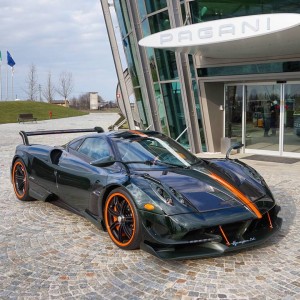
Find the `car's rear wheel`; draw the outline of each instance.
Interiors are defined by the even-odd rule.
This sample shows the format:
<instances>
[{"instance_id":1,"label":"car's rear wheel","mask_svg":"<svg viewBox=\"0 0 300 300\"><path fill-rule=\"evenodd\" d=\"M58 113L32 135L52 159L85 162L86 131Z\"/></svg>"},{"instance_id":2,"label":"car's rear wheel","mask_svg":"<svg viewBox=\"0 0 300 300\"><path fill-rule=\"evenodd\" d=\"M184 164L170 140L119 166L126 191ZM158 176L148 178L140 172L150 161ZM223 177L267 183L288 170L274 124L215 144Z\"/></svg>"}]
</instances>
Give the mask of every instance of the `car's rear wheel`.
<instances>
[{"instance_id":1,"label":"car's rear wheel","mask_svg":"<svg viewBox=\"0 0 300 300\"><path fill-rule=\"evenodd\" d=\"M134 249L139 248L140 243L141 239L141 232L139 216L136 208L134 204L131 196L125 190L121 188L117 188L110 193L106 201L104 209L104 215L105 225L109 235L113 242L119 247L126 250L130 250Z\"/></svg>"},{"instance_id":2,"label":"car's rear wheel","mask_svg":"<svg viewBox=\"0 0 300 300\"><path fill-rule=\"evenodd\" d=\"M12 178L14 190L16 195L18 199L24 201L32 200L34 199L29 196L29 189L28 174L24 163L22 159L18 159L14 162L12 170Z\"/></svg>"}]
</instances>

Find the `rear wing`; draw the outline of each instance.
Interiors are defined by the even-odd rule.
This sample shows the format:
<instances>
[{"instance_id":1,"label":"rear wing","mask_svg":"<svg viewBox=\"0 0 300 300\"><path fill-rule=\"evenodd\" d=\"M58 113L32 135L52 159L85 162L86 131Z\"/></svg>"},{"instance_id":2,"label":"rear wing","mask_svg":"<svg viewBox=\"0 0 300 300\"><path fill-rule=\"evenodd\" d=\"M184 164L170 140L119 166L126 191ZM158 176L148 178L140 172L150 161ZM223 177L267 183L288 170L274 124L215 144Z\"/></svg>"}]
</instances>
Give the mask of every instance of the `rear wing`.
<instances>
[{"instance_id":1,"label":"rear wing","mask_svg":"<svg viewBox=\"0 0 300 300\"><path fill-rule=\"evenodd\" d=\"M24 145L30 145L29 142L28 138L29 136L46 135L59 134L72 133L76 133L95 132L100 133L104 132L103 128L101 127L93 127L95 128L83 129L75 129L57 130L53 130L37 131L33 131L29 132L21 131L18 133L21 135L23 142Z\"/></svg>"}]
</instances>

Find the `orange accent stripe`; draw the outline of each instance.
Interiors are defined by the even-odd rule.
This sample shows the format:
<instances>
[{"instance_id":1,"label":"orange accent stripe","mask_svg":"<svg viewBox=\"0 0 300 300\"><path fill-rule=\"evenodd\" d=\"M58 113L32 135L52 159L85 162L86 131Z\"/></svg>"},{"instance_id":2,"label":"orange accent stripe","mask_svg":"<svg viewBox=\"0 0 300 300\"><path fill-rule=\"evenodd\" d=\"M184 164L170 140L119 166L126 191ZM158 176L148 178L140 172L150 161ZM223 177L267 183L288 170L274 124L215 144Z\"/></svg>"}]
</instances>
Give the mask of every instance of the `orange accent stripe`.
<instances>
[{"instance_id":1,"label":"orange accent stripe","mask_svg":"<svg viewBox=\"0 0 300 300\"><path fill-rule=\"evenodd\" d=\"M267 212L268 219L270 224L270 228L273 228L272 222L270 216L269 212Z\"/></svg>"},{"instance_id":2,"label":"orange accent stripe","mask_svg":"<svg viewBox=\"0 0 300 300\"><path fill-rule=\"evenodd\" d=\"M221 226L220 224L219 227L219 228L222 234L224 239L225 239L226 243L226 245L228 245L229 247L230 243L228 240L226 235Z\"/></svg>"},{"instance_id":3,"label":"orange accent stripe","mask_svg":"<svg viewBox=\"0 0 300 300\"><path fill-rule=\"evenodd\" d=\"M129 130L129 132L130 132L137 135L144 137L149 137L147 135L139 131L135 130Z\"/></svg>"},{"instance_id":4,"label":"orange accent stripe","mask_svg":"<svg viewBox=\"0 0 300 300\"><path fill-rule=\"evenodd\" d=\"M214 179L221 184L230 191L237 197L256 215L259 220L260 218L261 220L262 216L260 212L257 208L255 204L251 202L248 198L235 187L219 176L213 173L209 175L209 176Z\"/></svg>"}]
</instances>

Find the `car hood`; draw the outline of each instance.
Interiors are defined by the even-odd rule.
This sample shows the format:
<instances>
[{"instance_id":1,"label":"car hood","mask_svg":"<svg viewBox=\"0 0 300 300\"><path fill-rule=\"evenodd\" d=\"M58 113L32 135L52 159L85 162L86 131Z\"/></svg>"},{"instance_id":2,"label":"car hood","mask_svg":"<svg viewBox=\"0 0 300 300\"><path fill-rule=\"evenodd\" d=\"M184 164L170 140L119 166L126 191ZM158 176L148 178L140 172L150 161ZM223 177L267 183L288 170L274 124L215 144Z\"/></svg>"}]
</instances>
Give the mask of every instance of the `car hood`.
<instances>
[{"instance_id":1,"label":"car hood","mask_svg":"<svg viewBox=\"0 0 300 300\"><path fill-rule=\"evenodd\" d=\"M209 160L202 164L189 169L171 168L164 172L153 171L148 174L158 180L168 190L174 190L185 198L200 212L237 207L245 204L237 195L239 192L252 202L256 202L258 199L267 198L273 202L272 196L262 177L253 169L240 161L224 160ZM220 180L216 180L215 177L219 178Z\"/></svg>"}]
</instances>

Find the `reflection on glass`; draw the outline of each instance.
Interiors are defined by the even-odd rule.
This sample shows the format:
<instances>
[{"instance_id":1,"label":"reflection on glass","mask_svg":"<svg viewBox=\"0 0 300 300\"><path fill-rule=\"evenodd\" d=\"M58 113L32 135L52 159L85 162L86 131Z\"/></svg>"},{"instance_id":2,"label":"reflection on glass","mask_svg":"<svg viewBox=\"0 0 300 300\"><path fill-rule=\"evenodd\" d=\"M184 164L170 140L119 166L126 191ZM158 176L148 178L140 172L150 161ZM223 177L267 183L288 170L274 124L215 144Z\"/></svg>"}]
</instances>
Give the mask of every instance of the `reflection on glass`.
<instances>
[{"instance_id":1,"label":"reflection on glass","mask_svg":"<svg viewBox=\"0 0 300 300\"><path fill-rule=\"evenodd\" d=\"M202 22L220 19L227 18L258 14L279 13L291 13L289 12L299 13L300 9L299 2L294 0L277 1L277 0L264 1L242 0L236 0L208 1L196 0L194 1L190 1L190 8L192 20L193 23L197 23Z\"/></svg>"},{"instance_id":2,"label":"reflection on glass","mask_svg":"<svg viewBox=\"0 0 300 300\"><path fill-rule=\"evenodd\" d=\"M164 30L170 29L170 23L168 11L164 11L164 12L159 13L149 17L148 19L149 21L150 32L153 34Z\"/></svg>"},{"instance_id":3,"label":"reflection on glass","mask_svg":"<svg viewBox=\"0 0 300 300\"><path fill-rule=\"evenodd\" d=\"M135 88L134 90L135 98L137 105L141 122L143 124L144 128L147 128L149 125L147 119L148 121L148 118L146 114L145 106L143 100L141 90L140 88Z\"/></svg>"},{"instance_id":4,"label":"reflection on glass","mask_svg":"<svg viewBox=\"0 0 300 300\"><path fill-rule=\"evenodd\" d=\"M114 5L118 19L119 24L121 33L121 36L124 37L130 32L131 32L131 24L129 18L126 2L127 1L120 1L116 0L115 2L114 0Z\"/></svg>"},{"instance_id":5,"label":"reflection on glass","mask_svg":"<svg viewBox=\"0 0 300 300\"><path fill-rule=\"evenodd\" d=\"M243 85L235 85L233 86L227 86L225 93L225 137L234 138L239 138L236 140L242 140L242 120L243 110L242 112L243 106Z\"/></svg>"},{"instance_id":6,"label":"reflection on glass","mask_svg":"<svg viewBox=\"0 0 300 300\"><path fill-rule=\"evenodd\" d=\"M158 83L156 83L155 85L154 83L155 96L158 109L158 112L162 128L162 132L167 135L169 134L168 129L167 119L164 102L161 94L160 87Z\"/></svg>"},{"instance_id":7,"label":"reflection on glass","mask_svg":"<svg viewBox=\"0 0 300 300\"><path fill-rule=\"evenodd\" d=\"M186 129L186 123L185 118L182 101L181 87L179 82L173 82L169 83L165 83L161 85L162 89L163 97L169 125L170 136L175 139ZM186 134L180 139L180 143L187 148L189 147L189 142Z\"/></svg>"},{"instance_id":8,"label":"reflection on glass","mask_svg":"<svg viewBox=\"0 0 300 300\"><path fill-rule=\"evenodd\" d=\"M253 64L243 65L227 66L217 67L201 68L197 69L198 78L199 77L225 76L239 75L256 74L278 73L293 72L300 72L300 61L294 61L292 62L279 62L267 63Z\"/></svg>"},{"instance_id":9,"label":"reflection on glass","mask_svg":"<svg viewBox=\"0 0 300 300\"><path fill-rule=\"evenodd\" d=\"M196 75L196 72L194 64L193 55L188 54L190 55L188 55L190 70L191 78L194 79L195 79Z\"/></svg>"},{"instance_id":10,"label":"reflection on glass","mask_svg":"<svg viewBox=\"0 0 300 300\"><path fill-rule=\"evenodd\" d=\"M146 17L147 14L145 5L145 1L143 0L138 0L137 2L139 14L140 16L140 20L143 21Z\"/></svg>"},{"instance_id":11,"label":"reflection on glass","mask_svg":"<svg viewBox=\"0 0 300 300\"><path fill-rule=\"evenodd\" d=\"M245 130L246 142L246 148L250 149L254 149L274 151L279 151L279 134L278 129L280 117L280 111L279 107L281 86L278 84L273 85L249 85L245 86L246 108L246 126Z\"/></svg>"},{"instance_id":12,"label":"reflection on glass","mask_svg":"<svg viewBox=\"0 0 300 300\"><path fill-rule=\"evenodd\" d=\"M149 64L151 72L151 74L153 82L157 82L158 80L157 68L155 58L154 48L146 47L145 49L146 51ZM150 35L150 30L148 21L147 19L142 22L142 26L143 36L147 36Z\"/></svg>"},{"instance_id":13,"label":"reflection on glass","mask_svg":"<svg viewBox=\"0 0 300 300\"><path fill-rule=\"evenodd\" d=\"M167 7L167 0L147 0L145 1L147 13L149 14L151 13Z\"/></svg>"},{"instance_id":14,"label":"reflection on glass","mask_svg":"<svg viewBox=\"0 0 300 300\"><path fill-rule=\"evenodd\" d=\"M293 152L300 153L300 84L285 84L285 92L284 115L284 151L289 152Z\"/></svg>"},{"instance_id":15,"label":"reflection on glass","mask_svg":"<svg viewBox=\"0 0 300 300\"><path fill-rule=\"evenodd\" d=\"M137 57L136 48L134 44L134 41L133 36L131 33L128 37L123 40L124 49L127 60L128 66L128 70L130 74L132 82L132 83L134 87L139 86L139 81L137 71L138 66L139 68L139 63L136 61Z\"/></svg>"},{"instance_id":16,"label":"reflection on glass","mask_svg":"<svg viewBox=\"0 0 300 300\"><path fill-rule=\"evenodd\" d=\"M171 165L176 166L187 167L198 162L199 159L170 138L160 133L155 133L148 136L126 136L126 132L122 139L115 139L114 141L122 160L123 161L128 163L128 167L148 169L167 167ZM146 160L154 163L152 164L145 164Z\"/></svg>"},{"instance_id":17,"label":"reflection on glass","mask_svg":"<svg viewBox=\"0 0 300 300\"><path fill-rule=\"evenodd\" d=\"M155 49L155 55L159 73L160 80L163 81L163 80L178 79L178 73L175 54L173 51L170 51Z\"/></svg>"},{"instance_id":18,"label":"reflection on glass","mask_svg":"<svg viewBox=\"0 0 300 300\"><path fill-rule=\"evenodd\" d=\"M205 138L203 126L202 122L202 118L200 100L199 90L198 87L197 82L196 80L192 80L192 89L194 93L194 97L195 101L196 111L197 115L198 123L200 134L202 149L203 152L206 152L207 150Z\"/></svg>"}]
</instances>

